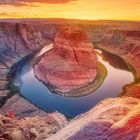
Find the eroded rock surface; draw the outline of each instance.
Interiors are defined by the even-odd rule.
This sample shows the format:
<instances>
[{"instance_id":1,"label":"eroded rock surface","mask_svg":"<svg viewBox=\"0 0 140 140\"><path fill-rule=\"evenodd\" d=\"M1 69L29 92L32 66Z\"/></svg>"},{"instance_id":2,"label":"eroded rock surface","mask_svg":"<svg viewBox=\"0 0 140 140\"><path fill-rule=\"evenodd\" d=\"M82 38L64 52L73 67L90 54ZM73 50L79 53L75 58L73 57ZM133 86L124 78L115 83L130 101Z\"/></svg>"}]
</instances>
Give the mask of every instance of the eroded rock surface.
<instances>
[{"instance_id":1,"label":"eroded rock surface","mask_svg":"<svg viewBox=\"0 0 140 140\"><path fill-rule=\"evenodd\" d=\"M36 116L41 116L39 117L43 116L42 117L47 115L47 112L44 111L36 107L31 103L27 101L27 100L23 98L18 95L15 95L11 97L12 98L7 99L6 103L2 106L0 110L0 114L5 115L9 112L13 112L15 114L16 118L21 118L31 116L29 117Z\"/></svg>"},{"instance_id":2,"label":"eroded rock surface","mask_svg":"<svg viewBox=\"0 0 140 140\"><path fill-rule=\"evenodd\" d=\"M140 98L139 92L140 90L140 54L140 29L134 30L130 29L132 30L113 30L106 33L107 34L103 36L100 41L98 47L119 56L120 57L130 66L130 70L132 71L135 76L134 82L128 85L124 88L124 92L123 95L127 95L133 97Z\"/></svg>"},{"instance_id":3,"label":"eroded rock surface","mask_svg":"<svg viewBox=\"0 0 140 140\"><path fill-rule=\"evenodd\" d=\"M0 115L0 139L5 140L43 140L49 136L53 135L54 134L59 130L64 127L67 123L67 121L65 117L61 114L56 112L56 113L47 114L47 115L43 117L39 116L31 117L27 117L23 119L19 119L7 117Z\"/></svg>"},{"instance_id":4,"label":"eroded rock surface","mask_svg":"<svg viewBox=\"0 0 140 140\"><path fill-rule=\"evenodd\" d=\"M46 45L48 45L50 42L54 37L56 28L52 26L50 26L48 27L43 25L43 27L38 25L39 26L31 24L33 25L19 23L15 23L1 22L0 25L0 105L3 105L7 98L9 98L14 94L7 91L7 85L11 79L12 77L9 76L9 73L12 66L18 62L23 58L39 50Z\"/></svg>"},{"instance_id":5,"label":"eroded rock surface","mask_svg":"<svg viewBox=\"0 0 140 140\"><path fill-rule=\"evenodd\" d=\"M47 85L51 90L52 91L62 95L71 96L75 96L70 94L70 92L83 87L94 81L96 77L97 73L97 58L92 45L84 31L80 29L77 27L70 27L66 26L60 28L55 38L53 50L50 51L44 54L37 63L34 68L35 73L36 77Z\"/></svg>"},{"instance_id":6,"label":"eroded rock surface","mask_svg":"<svg viewBox=\"0 0 140 140\"><path fill-rule=\"evenodd\" d=\"M62 140L60 139L67 140L117 140L139 140L140 128L140 100L135 98L129 97L125 97L127 98L117 98L107 99L101 102L88 112L80 116L75 120L74 120L68 124L65 128L61 129L57 134L49 138L49 140Z\"/></svg>"},{"instance_id":7,"label":"eroded rock surface","mask_svg":"<svg viewBox=\"0 0 140 140\"><path fill-rule=\"evenodd\" d=\"M36 107L31 103L30 103L19 95L18 96L18 91L11 83L14 75L10 75L11 71L15 70L18 62L25 57L34 53L50 43L53 40L55 32L55 27L51 28L49 25L49 30L44 24L43 27L39 24L38 26L18 23L9 23L1 22L0 25L0 106L2 106L0 109L0 123L0 139L11 140L27 140L34 139L39 140L47 138L50 135L56 133L60 129L67 124L67 120L62 114L58 113L54 113L50 114Z\"/></svg>"}]
</instances>

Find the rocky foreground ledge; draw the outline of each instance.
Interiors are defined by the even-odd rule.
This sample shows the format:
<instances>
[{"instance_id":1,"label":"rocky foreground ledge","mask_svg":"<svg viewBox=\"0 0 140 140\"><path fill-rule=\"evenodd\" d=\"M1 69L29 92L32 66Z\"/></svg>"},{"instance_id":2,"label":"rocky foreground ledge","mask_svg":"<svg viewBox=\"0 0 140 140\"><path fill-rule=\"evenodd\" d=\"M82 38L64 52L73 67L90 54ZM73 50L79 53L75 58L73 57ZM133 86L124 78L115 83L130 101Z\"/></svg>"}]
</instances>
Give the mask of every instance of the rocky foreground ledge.
<instances>
[{"instance_id":1,"label":"rocky foreground ledge","mask_svg":"<svg viewBox=\"0 0 140 140\"><path fill-rule=\"evenodd\" d=\"M103 101L102 101L98 104L92 109L88 112L80 116L75 120L74 120L70 123L66 127L62 129L55 135L49 138L48 140L62 140L60 139L67 140L139 140L140 138L140 100L135 98L129 97L124 97L126 98L120 97L122 98L107 99Z\"/></svg>"},{"instance_id":2,"label":"rocky foreground ledge","mask_svg":"<svg viewBox=\"0 0 140 140\"><path fill-rule=\"evenodd\" d=\"M88 38L86 34L82 29L75 26L74 27L68 26L62 26L58 31L54 40L54 47L51 51L47 52L40 57L37 61L34 68L35 76L47 86L54 93L66 96L81 96L86 95L96 90L102 82L105 77L106 73L105 68L99 64L98 63L97 57L94 51L94 48L92 44ZM102 75L103 79L99 81L99 75Z\"/></svg>"},{"instance_id":3,"label":"rocky foreground ledge","mask_svg":"<svg viewBox=\"0 0 140 140\"><path fill-rule=\"evenodd\" d=\"M17 120L19 119L13 118L15 117L11 115L13 114L9 114L8 117L7 117L0 115L0 139L5 140L43 140L54 134L59 130L65 126L66 126L67 122L66 118L61 114L59 113L53 113L49 114L49 113L44 116L39 116L39 114L33 117L27 117L23 119Z\"/></svg>"}]
</instances>

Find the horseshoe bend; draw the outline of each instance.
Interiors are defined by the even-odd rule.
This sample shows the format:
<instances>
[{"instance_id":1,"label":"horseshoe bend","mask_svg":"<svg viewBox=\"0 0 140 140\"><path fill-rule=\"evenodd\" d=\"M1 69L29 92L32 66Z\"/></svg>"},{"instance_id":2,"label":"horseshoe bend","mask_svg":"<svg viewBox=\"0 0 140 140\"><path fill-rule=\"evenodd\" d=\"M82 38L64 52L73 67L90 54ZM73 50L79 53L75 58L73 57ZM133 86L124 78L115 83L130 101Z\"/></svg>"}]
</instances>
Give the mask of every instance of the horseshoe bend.
<instances>
[{"instance_id":1,"label":"horseshoe bend","mask_svg":"<svg viewBox=\"0 0 140 140\"><path fill-rule=\"evenodd\" d=\"M61 20L38 19L34 20L30 19L19 20L1 20L0 23L0 139L9 140L42 140L46 139L51 140L84 140L88 139L95 140L140 140L140 51L140 23L127 21L89 21Z\"/></svg>"},{"instance_id":2,"label":"horseshoe bend","mask_svg":"<svg viewBox=\"0 0 140 140\"><path fill-rule=\"evenodd\" d=\"M48 84L51 91L61 95L68 96L77 96L89 94L88 92L92 92L93 91L98 87L100 83L96 82L96 86L94 83L98 80L95 78L100 77L101 77L102 74L103 80L105 76L106 75L105 70L100 70L103 73L99 73L99 72L98 68L99 69L103 68L103 65L102 68L98 62L96 54L93 47L92 42L90 42L85 32L80 29L81 28L75 27L66 27L62 26L59 30L54 40L54 45L53 49L41 56L41 58L37 58L40 60L35 65L34 69L36 77L47 85ZM92 88L90 87L86 89L86 86L90 84L94 85Z\"/></svg>"}]
</instances>

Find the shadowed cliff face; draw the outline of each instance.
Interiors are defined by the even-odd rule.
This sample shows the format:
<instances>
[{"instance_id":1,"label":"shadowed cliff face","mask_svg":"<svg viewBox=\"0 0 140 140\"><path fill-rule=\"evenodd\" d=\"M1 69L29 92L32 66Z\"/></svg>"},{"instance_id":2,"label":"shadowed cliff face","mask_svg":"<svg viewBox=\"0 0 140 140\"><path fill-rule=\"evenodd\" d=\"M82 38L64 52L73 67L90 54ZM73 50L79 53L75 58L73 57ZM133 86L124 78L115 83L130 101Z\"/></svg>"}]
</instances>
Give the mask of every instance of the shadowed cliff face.
<instances>
[{"instance_id":1,"label":"shadowed cliff face","mask_svg":"<svg viewBox=\"0 0 140 140\"><path fill-rule=\"evenodd\" d=\"M66 27L61 27L58 31L56 36L54 40L54 49L44 54L36 65L34 70L37 78L42 81L46 84L49 84L53 86L55 91L61 94L62 95L71 96L77 96L75 95L71 95L70 91L72 91L87 85L93 81L95 80L97 73L97 58L94 49L85 32L79 28L77 27L72 27L64 26ZM70 93L65 94L65 92L69 92Z\"/></svg>"},{"instance_id":2,"label":"shadowed cliff face","mask_svg":"<svg viewBox=\"0 0 140 140\"><path fill-rule=\"evenodd\" d=\"M34 25L30 25L17 23L9 23L1 22L0 25L0 96L0 103L2 104L7 97L7 96L11 96L9 92L6 88L9 81L12 77L10 78L8 74L9 73L12 66L19 61L24 57L35 52L39 50L46 45L50 43L51 40L50 39L54 36L56 31L56 27L47 27L43 29L42 30L41 26Z\"/></svg>"},{"instance_id":3,"label":"shadowed cliff face","mask_svg":"<svg viewBox=\"0 0 140 140\"><path fill-rule=\"evenodd\" d=\"M10 94L8 90L6 90L7 85L10 79L10 77L8 77L8 73L10 72L10 69L12 66L14 64L24 57L25 56L32 53L32 51L34 51L41 48L42 46L45 42L44 40L40 40L41 43L42 41L42 45L38 42L39 43L35 43L35 36L34 38L31 34L35 32L30 26L26 25L17 24L13 23L0 23L0 82L1 104L7 96L10 96ZM33 48L33 43L35 45ZM31 43L32 45L30 48Z\"/></svg>"},{"instance_id":4,"label":"shadowed cliff face","mask_svg":"<svg viewBox=\"0 0 140 140\"><path fill-rule=\"evenodd\" d=\"M39 50L43 47L51 42L55 34L56 30L56 28L52 26L46 27L43 24L43 27L42 27L38 25L30 25L17 23L7 23L1 22L0 25L0 105L3 106L0 110L0 113L5 114L10 111L14 112L16 116L20 118L21 117L27 116L32 114L37 115L37 112L40 112L40 115L43 115L48 114L43 111L42 111L27 101L19 96L14 94L18 93L17 89L15 89L11 83L14 75L10 75L12 68L12 70L16 69L17 64L16 66L15 64L25 57L34 53ZM51 36L52 38L50 41Z\"/></svg>"}]
</instances>

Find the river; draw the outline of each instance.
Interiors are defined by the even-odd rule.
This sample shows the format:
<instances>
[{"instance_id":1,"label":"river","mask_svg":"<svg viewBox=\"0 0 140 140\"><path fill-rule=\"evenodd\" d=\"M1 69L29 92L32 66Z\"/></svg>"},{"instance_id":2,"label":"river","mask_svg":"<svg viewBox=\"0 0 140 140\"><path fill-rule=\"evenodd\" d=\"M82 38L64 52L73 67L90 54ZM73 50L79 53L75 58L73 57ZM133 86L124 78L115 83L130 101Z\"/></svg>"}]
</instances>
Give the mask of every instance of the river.
<instances>
[{"instance_id":1,"label":"river","mask_svg":"<svg viewBox=\"0 0 140 140\"><path fill-rule=\"evenodd\" d=\"M16 72L16 76L14 82L15 85L19 87L20 93L23 96L28 100L37 106L47 111L52 112L57 111L67 116L75 117L76 116L89 110L102 100L108 98L115 97L119 96L118 95L121 91L123 86L134 81L134 77L133 75L128 69L125 63L120 59L115 56L111 55L111 57L110 58L110 54L106 52L102 52L101 50L96 50L98 53L98 59L106 68L108 73L107 76L101 86L94 92L86 96L75 98L65 97L50 93L50 92L46 86L36 78L33 71L32 60L32 59L25 60L21 62L21 63L18 67ZM38 53L38 55L34 56L36 57L40 56L39 55ZM42 50L41 52L40 54L42 54Z\"/></svg>"}]
</instances>

